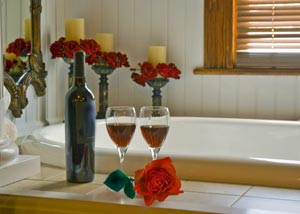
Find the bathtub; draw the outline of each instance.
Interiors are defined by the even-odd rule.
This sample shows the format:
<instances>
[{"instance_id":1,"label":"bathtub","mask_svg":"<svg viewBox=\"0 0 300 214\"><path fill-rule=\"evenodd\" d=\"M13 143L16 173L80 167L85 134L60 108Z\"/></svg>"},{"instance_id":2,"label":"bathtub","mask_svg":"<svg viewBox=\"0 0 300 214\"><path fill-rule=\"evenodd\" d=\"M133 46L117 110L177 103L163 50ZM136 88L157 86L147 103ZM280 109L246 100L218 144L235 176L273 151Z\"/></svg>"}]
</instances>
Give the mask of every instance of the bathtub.
<instances>
[{"instance_id":1,"label":"bathtub","mask_svg":"<svg viewBox=\"0 0 300 214\"><path fill-rule=\"evenodd\" d=\"M170 156L176 168L178 175L181 179L245 184L283 187L300 188L300 122L294 121L288 121L210 118L192 117L172 117L170 129L164 144L161 149L159 157ZM44 163L61 167L65 167L64 123L45 127L35 131L24 139L21 145L21 151L25 154L40 155L41 161ZM96 146L95 150L96 156L95 171L99 173L108 173L120 167L117 151L107 133L104 120L97 120L96 129ZM135 170L141 168L151 160L151 156L138 127L137 128L126 155L123 169L129 174L133 174Z\"/></svg>"}]
</instances>

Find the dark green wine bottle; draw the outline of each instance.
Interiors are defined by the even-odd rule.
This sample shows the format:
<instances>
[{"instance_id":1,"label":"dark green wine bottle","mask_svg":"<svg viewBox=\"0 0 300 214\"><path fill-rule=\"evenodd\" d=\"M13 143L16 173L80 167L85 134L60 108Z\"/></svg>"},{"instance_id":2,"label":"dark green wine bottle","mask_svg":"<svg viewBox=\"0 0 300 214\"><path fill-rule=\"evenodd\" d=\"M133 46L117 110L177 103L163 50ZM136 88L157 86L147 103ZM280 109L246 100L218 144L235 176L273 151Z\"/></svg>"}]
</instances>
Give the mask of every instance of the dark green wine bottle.
<instances>
[{"instance_id":1,"label":"dark green wine bottle","mask_svg":"<svg viewBox=\"0 0 300 214\"><path fill-rule=\"evenodd\" d=\"M94 175L94 167L95 133L95 120L96 116L94 95L92 93L87 87L85 77L85 69L84 65L85 61L85 53L81 51L74 54L74 75L73 84L67 93L65 99L65 129L66 149L65 147L66 155L66 161L67 181L72 182L81 183L93 181Z\"/></svg>"}]
</instances>

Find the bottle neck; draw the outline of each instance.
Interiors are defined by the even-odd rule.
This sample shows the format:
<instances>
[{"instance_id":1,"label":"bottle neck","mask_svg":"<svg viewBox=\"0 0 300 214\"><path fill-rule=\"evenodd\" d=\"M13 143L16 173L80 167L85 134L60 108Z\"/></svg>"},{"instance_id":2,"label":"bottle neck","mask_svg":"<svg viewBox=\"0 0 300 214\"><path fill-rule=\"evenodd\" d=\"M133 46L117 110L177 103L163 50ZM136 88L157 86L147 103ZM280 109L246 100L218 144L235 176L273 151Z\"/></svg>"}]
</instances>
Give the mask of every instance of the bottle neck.
<instances>
[{"instance_id":1,"label":"bottle neck","mask_svg":"<svg viewBox=\"0 0 300 214\"><path fill-rule=\"evenodd\" d=\"M75 76L74 82L73 85L78 87L85 86L86 85L86 81L85 77L81 77Z\"/></svg>"},{"instance_id":2,"label":"bottle neck","mask_svg":"<svg viewBox=\"0 0 300 214\"><path fill-rule=\"evenodd\" d=\"M77 86L77 87L81 86L85 86L86 85L85 74L85 66L84 60L85 62L85 56L84 52L80 51L80 52L75 53L74 59L74 81L73 85Z\"/></svg>"}]
</instances>

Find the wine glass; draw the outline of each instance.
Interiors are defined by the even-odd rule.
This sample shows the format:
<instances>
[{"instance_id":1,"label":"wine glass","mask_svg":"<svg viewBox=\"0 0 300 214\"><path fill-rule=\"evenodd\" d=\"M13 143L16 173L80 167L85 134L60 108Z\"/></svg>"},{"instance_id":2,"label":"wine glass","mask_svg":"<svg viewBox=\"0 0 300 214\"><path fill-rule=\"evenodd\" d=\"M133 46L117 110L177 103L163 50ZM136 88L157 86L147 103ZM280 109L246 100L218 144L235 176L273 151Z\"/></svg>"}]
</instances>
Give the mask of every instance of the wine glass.
<instances>
[{"instance_id":1,"label":"wine glass","mask_svg":"<svg viewBox=\"0 0 300 214\"><path fill-rule=\"evenodd\" d=\"M121 165L123 163L125 156L127 150L133 135L135 131L136 125L136 115L135 108L130 106L117 106L115 107L108 107L106 111L106 118L105 116L106 126L107 130L110 137L115 144L119 155Z\"/></svg>"},{"instance_id":2,"label":"wine glass","mask_svg":"<svg viewBox=\"0 0 300 214\"><path fill-rule=\"evenodd\" d=\"M169 110L167 107L159 106L145 106L141 108L140 113L140 124L141 132L144 138L148 145L150 152L151 150L152 158L153 160L157 159L160 149L167 135L169 129L169 125L170 115Z\"/></svg>"}]
</instances>

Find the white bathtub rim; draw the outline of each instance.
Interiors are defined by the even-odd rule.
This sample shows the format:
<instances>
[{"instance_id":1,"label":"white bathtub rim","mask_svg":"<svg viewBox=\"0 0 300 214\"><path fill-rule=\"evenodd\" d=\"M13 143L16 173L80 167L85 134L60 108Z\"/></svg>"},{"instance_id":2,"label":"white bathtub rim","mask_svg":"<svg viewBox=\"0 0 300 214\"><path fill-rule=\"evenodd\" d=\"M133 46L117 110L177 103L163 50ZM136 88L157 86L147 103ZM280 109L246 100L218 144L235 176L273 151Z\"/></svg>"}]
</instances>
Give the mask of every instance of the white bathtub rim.
<instances>
[{"instance_id":1,"label":"white bathtub rim","mask_svg":"<svg viewBox=\"0 0 300 214\"><path fill-rule=\"evenodd\" d=\"M245 124L250 125L248 124L259 125L273 125L299 127L300 132L300 121L292 121L270 120L251 119L229 118L222 118L200 117L171 117L171 127L172 125L172 120L178 122L189 122L191 121L196 123L200 121L202 123L224 123ZM42 144L52 147L57 147L63 149L65 148L65 143L63 142L52 140L47 138L43 136L43 133L47 132L47 129L54 129L58 128L60 129L64 129L64 123L59 123L61 124L57 124L41 128L34 131L31 136ZM267 159L268 157L249 157L250 155L243 157L235 157L223 155L224 156L219 157L223 160L227 160L232 159L243 161L242 160L252 161L250 160L255 160L262 163L264 158ZM133 148L129 146L128 153L135 155L144 154L148 154L149 152L147 149L141 150ZM114 147L113 146L108 148L107 147L95 148L96 153L105 153L108 152L109 154ZM179 157L183 156L179 153L170 153L166 154L166 155ZM201 157L217 159L217 157L211 155L205 157L205 154L202 154ZM105 120L97 120L96 122L101 125L105 123ZM194 159L199 157L197 155L189 154L190 158ZM300 161L288 161L291 163L299 165ZM160 153L163 154L164 152L164 145Z\"/></svg>"},{"instance_id":2,"label":"white bathtub rim","mask_svg":"<svg viewBox=\"0 0 300 214\"><path fill-rule=\"evenodd\" d=\"M159 157L160 158L166 157L170 157L174 160L181 159L196 161L220 162L235 163L253 164L258 165L282 166L299 167L300 165L300 161L275 159L256 157L245 157L243 158L231 156L225 156L215 155L217 156L208 155L196 156L192 155L187 157L187 155L170 153L160 152ZM106 155L117 155L117 151L107 148L95 148L95 156L101 155L105 156ZM49 146L54 149L58 149L64 153L65 153L65 145L56 146L52 146L46 143L34 141L30 143L30 145L37 148L36 145L45 146ZM142 151L130 150L130 146L126 155L127 156L129 155L133 157L144 156L150 156L150 151ZM44 151L39 151L42 152Z\"/></svg>"},{"instance_id":3,"label":"white bathtub rim","mask_svg":"<svg viewBox=\"0 0 300 214\"><path fill-rule=\"evenodd\" d=\"M267 157L240 157L221 155L214 156L210 154L208 155L202 154L200 157L196 155L191 154L187 158L186 154L174 153L164 153L164 147L161 148L160 156L168 156L176 158L181 158L199 160L207 160L226 161L250 163L279 165L286 164L298 166L300 165L300 160L291 160L271 159ZM292 121L270 120L251 119L229 118L223 118L201 117L171 117L171 127L172 125L172 120L178 122L183 122L187 121L207 123L229 123L242 124L265 125L294 126L298 127L300 132L300 121ZM47 129L56 128L64 128L64 123L63 123L53 125L44 127L36 130L32 133L31 137L33 137L36 142L46 146L52 147L56 147L65 150L65 143L48 139L42 135L43 131L47 131ZM127 155L139 156L140 155L150 155L149 150L141 150L132 148L129 146L127 153ZM99 154L111 154L117 151L111 148L101 147L102 148L96 147L95 150L96 155ZM102 119L95 122L101 125L106 121Z\"/></svg>"},{"instance_id":4,"label":"white bathtub rim","mask_svg":"<svg viewBox=\"0 0 300 214\"><path fill-rule=\"evenodd\" d=\"M224 118L204 117L171 117L171 126L172 124L172 120L177 120L178 122L183 121L190 121L192 120L196 122L200 120L200 121L204 122L233 123L251 124L256 125L279 125L299 126L300 128L300 121L296 121L276 120L272 120L252 119L230 118ZM58 123L60 124L56 124L40 128L32 132L32 135L36 137L36 139L40 139L42 141L46 141L51 142L51 144L59 146L63 146L66 144L57 141L53 141L45 138L45 137L40 134L41 130L42 130L59 126L64 126L64 123ZM105 123L105 119L103 119L96 120L97 125L99 123L101 124Z\"/></svg>"}]
</instances>

